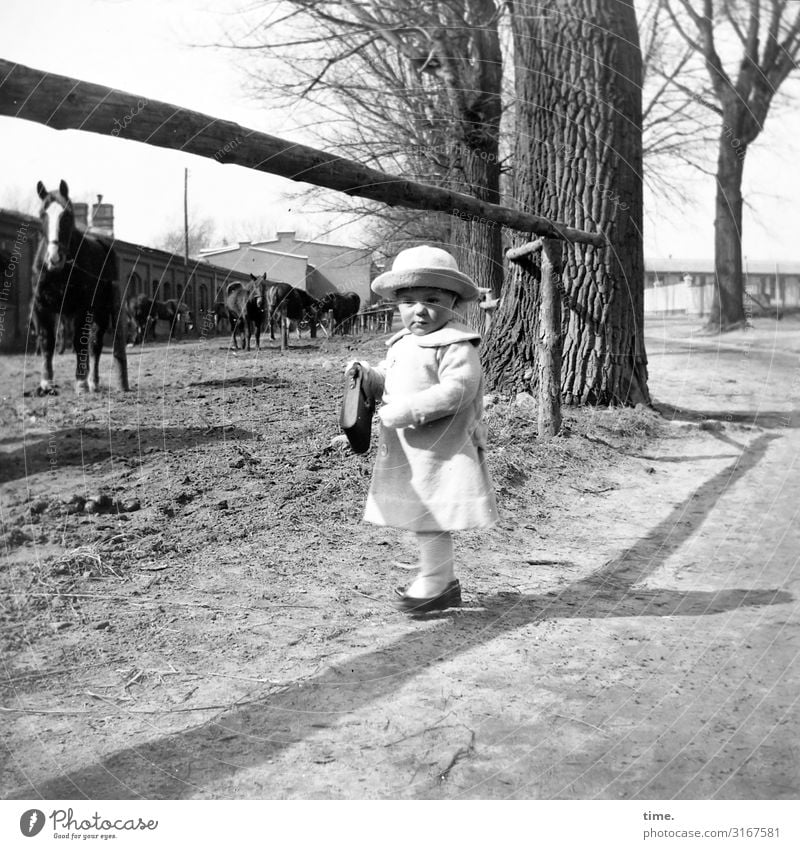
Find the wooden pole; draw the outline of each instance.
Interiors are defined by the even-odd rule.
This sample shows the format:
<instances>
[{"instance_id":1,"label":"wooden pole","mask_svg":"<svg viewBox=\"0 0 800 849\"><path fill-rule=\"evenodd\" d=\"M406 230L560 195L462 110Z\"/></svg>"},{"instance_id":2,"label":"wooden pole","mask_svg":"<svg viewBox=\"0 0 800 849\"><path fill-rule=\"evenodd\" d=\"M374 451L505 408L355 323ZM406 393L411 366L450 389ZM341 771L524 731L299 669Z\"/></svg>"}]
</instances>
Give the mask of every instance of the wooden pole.
<instances>
[{"instance_id":1,"label":"wooden pole","mask_svg":"<svg viewBox=\"0 0 800 849\"><path fill-rule=\"evenodd\" d=\"M207 157L222 163L234 164L399 207L443 212L474 221L488 222L514 230L574 242L603 246L607 242L602 234L587 232L525 212L481 201L470 196L388 175L355 162L206 115L103 86L31 68L0 59L0 114L41 123L56 129L75 129L132 140Z\"/></svg>"},{"instance_id":2,"label":"wooden pole","mask_svg":"<svg viewBox=\"0 0 800 849\"><path fill-rule=\"evenodd\" d=\"M188 168L184 168L184 173L184 250L184 265L186 272L186 278L188 283L189 249L189 235L188 212Z\"/></svg>"},{"instance_id":3,"label":"wooden pole","mask_svg":"<svg viewBox=\"0 0 800 849\"><path fill-rule=\"evenodd\" d=\"M561 303L556 286L561 270L562 243L556 239L545 238L532 241L506 251L506 257L511 261L518 263L528 276L533 273L532 254L541 251L540 282L541 297L535 344L538 388L537 399L537 432L540 439L545 440L555 436L560 430L562 421L561 412L561 368L562 360Z\"/></svg>"},{"instance_id":4,"label":"wooden pole","mask_svg":"<svg viewBox=\"0 0 800 849\"><path fill-rule=\"evenodd\" d=\"M556 435L561 427L561 367L562 359L561 304L556 288L556 280L561 272L561 260L562 246L559 240L545 239L543 243L541 267L541 291L539 335L537 339L538 399L538 436L542 439L548 439Z\"/></svg>"}]
</instances>

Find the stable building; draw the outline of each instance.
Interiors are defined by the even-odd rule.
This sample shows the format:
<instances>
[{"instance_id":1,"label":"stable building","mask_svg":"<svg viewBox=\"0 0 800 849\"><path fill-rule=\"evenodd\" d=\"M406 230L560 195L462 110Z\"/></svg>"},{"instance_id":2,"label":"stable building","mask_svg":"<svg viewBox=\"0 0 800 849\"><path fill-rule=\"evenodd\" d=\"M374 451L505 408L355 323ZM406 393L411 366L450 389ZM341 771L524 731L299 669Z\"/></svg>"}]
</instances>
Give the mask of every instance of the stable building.
<instances>
[{"instance_id":1,"label":"stable building","mask_svg":"<svg viewBox=\"0 0 800 849\"><path fill-rule=\"evenodd\" d=\"M81 229L104 236L112 241L119 268L118 281L124 302L141 293L158 300L182 299L193 313L199 326L200 316L214 304L225 300L227 288L231 283L250 281L249 274L224 266L216 265L202 258L186 260L182 255L114 238L113 205L104 203L101 195L93 206L90 220L88 203L73 202L76 225ZM32 271L34 258L42 235L40 219L12 210L0 209L0 352L18 352L25 349L29 336L30 307L33 293Z\"/></svg>"},{"instance_id":2,"label":"stable building","mask_svg":"<svg viewBox=\"0 0 800 849\"><path fill-rule=\"evenodd\" d=\"M655 314L684 314L703 317L709 314L712 302L715 279L714 261L710 259L669 258L653 258L645 260L645 312ZM788 307L800 307L800 262L785 262L766 260L751 260L745 257L743 264L746 300L765 308L784 309Z\"/></svg>"},{"instance_id":3,"label":"stable building","mask_svg":"<svg viewBox=\"0 0 800 849\"><path fill-rule=\"evenodd\" d=\"M321 298L328 293L354 291L360 296L362 305L367 306L377 299L369 286L377 271L368 249L309 240L298 239L294 231L278 231L275 238L256 242L241 241L236 245L204 249L199 252L200 257L216 264L258 276L265 274L270 280L286 283L306 291L314 297Z\"/></svg>"}]
</instances>

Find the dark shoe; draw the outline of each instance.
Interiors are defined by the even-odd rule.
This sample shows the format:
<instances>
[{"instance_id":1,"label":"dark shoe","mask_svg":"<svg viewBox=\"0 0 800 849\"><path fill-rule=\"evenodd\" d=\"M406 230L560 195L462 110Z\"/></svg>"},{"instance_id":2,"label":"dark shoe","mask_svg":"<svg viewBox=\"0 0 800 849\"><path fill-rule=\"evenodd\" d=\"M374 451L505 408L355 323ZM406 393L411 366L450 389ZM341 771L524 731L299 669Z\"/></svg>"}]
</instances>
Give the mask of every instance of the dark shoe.
<instances>
[{"instance_id":1,"label":"dark shoe","mask_svg":"<svg viewBox=\"0 0 800 849\"><path fill-rule=\"evenodd\" d=\"M415 614L446 610L446 609L461 606L461 591L459 581L456 579L448 584L446 588L436 596L425 598L419 598L406 595L404 591L398 587L395 591L399 598L396 604L397 609L403 612Z\"/></svg>"}]
</instances>

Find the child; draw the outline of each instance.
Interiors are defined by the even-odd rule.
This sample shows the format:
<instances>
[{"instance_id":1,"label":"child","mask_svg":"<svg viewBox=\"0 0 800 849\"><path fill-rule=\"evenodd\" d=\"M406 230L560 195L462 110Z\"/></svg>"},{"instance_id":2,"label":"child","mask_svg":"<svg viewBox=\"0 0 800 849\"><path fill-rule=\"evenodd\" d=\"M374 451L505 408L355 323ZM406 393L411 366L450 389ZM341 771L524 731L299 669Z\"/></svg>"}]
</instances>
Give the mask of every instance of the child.
<instances>
[{"instance_id":1,"label":"child","mask_svg":"<svg viewBox=\"0 0 800 849\"><path fill-rule=\"evenodd\" d=\"M484 456L485 432L481 420L483 409L483 381L477 348L481 336L457 320L454 310L458 303L479 298L479 290L473 281L459 270L455 259L445 250L422 245L398 253L391 270L374 279L371 289L387 299L396 298L404 328L389 341L387 358L375 368L362 362L366 392L384 401L377 414L381 422L377 458L364 516L364 521L415 531L420 553L418 576L405 591L397 589L399 609L413 614L461 606L460 585L454 574L452 531L492 526L497 519L495 500Z\"/></svg>"}]
</instances>

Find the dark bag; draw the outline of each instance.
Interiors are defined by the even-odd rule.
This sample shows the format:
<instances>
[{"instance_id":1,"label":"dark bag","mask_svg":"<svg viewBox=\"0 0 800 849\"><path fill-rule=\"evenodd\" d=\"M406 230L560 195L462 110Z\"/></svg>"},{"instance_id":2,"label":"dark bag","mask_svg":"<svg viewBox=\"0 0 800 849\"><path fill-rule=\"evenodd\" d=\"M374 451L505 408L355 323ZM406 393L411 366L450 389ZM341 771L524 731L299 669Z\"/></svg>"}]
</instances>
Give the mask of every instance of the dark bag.
<instances>
[{"instance_id":1,"label":"dark bag","mask_svg":"<svg viewBox=\"0 0 800 849\"><path fill-rule=\"evenodd\" d=\"M371 436L372 420L375 410L375 404L374 400L366 396L363 386L363 371L360 365L356 364L345 374L345 384L339 420L341 428L347 437L353 452L359 454L365 453L369 450Z\"/></svg>"}]
</instances>

